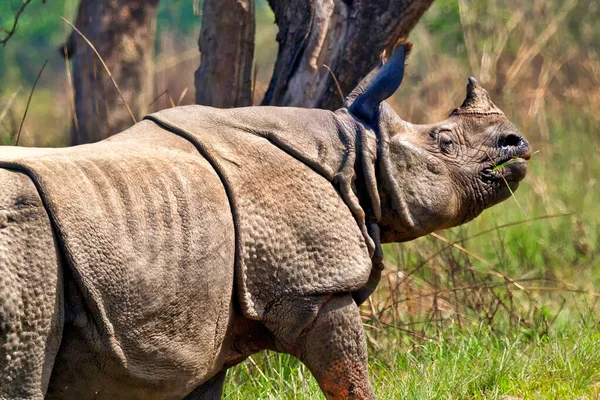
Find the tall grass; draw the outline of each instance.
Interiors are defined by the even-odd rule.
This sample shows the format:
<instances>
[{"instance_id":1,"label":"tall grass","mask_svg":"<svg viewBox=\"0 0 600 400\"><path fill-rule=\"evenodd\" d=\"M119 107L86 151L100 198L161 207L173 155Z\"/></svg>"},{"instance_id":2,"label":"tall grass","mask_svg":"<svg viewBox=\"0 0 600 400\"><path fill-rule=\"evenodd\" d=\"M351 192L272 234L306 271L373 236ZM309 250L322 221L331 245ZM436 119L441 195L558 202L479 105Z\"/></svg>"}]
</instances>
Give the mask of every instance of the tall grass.
<instances>
[{"instance_id":1,"label":"tall grass","mask_svg":"<svg viewBox=\"0 0 600 400\"><path fill-rule=\"evenodd\" d=\"M594 46L600 43L600 32L595 21L599 14L597 5L584 1L571 0L564 2L536 0L532 2L461 0L457 4L449 1L439 1L414 32L415 53L411 63L417 64L420 76L394 98L394 103L400 114L409 115L413 120L430 122L442 118L459 105L467 73L473 73L490 92L493 99L519 127L539 152L531 162L529 176L515 194L528 217L523 216L516 204L508 201L488 211L472 223L443 233L444 237L463 246L449 247L438 239L426 237L409 244L390 246L387 250L388 259L401 266L399 271L405 278L393 284L399 287L382 288L385 297L394 290L404 293L404 302L409 303L396 318L405 318L411 314L410 281L427 288L419 290L444 293L438 298L425 296L436 315L442 316L436 306L449 308L445 312L446 319L460 324L462 318L482 318L492 325L501 317L512 326L516 323L530 326L544 314L556 322L573 315L568 310L581 306L590 314L595 311L596 287L600 291L599 268L597 264L599 208L594 201L600 194L596 177L600 171L597 134L600 91L600 63ZM444 50L446 37L434 37L431 32L437 23L459 20L458 56ZM511 222L550 215L556 216L500 229L495 228ZM466 240L483 229L489 233ZM581 39L580 31L587 31L591 37ZM573 29L575 19L579 25L578 31ZM561 317L551 316L561 310ZM390 276L398 273L392 269Z\"/></svg>"}]
</instances>

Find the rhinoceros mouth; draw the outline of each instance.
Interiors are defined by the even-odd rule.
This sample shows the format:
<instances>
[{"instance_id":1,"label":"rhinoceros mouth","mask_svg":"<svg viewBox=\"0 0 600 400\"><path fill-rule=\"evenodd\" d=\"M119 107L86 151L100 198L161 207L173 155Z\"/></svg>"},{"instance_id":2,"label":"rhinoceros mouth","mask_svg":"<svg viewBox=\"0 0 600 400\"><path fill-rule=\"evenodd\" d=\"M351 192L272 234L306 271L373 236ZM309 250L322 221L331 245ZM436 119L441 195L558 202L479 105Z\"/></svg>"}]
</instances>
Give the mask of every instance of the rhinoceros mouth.
<instances>
[{"instance_id":1,"label":"rhinoceros mouth","mask_svg":"<svg viewBox=\"0 0 600 400\"><path fill-rule=\"evenodd\" d=\"M483 171L483 177L485 181L491 181L502 180L510 182L519 182L525 178L527 171L527 162L531 157L531 150L528 145L521 148L518 148L508 154L504 154L495 160L489 160L489 164Z\"/></svg>"}]
</instances>

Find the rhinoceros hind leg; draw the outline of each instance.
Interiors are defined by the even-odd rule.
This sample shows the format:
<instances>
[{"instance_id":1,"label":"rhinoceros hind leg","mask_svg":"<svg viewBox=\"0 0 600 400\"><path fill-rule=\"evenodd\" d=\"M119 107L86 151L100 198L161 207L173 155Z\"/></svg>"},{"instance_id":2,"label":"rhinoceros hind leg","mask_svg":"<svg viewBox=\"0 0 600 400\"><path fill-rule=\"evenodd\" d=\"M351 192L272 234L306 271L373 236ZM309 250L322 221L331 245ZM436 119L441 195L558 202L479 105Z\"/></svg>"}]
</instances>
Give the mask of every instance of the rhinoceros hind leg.
<instances>
[{"instance_id":1,"label":"rhinoceros hind leg","mask_svg":"<svg viewBox=\"0 0 600 400\"><path fill-rule=\"evenodd\" d=\"M62 281L60 275L59 257L50 222L34 185L26 175L13 171L0 169L0 399L13 399L17 398L42 399L48 385L55 357L60 344L62 328Z\"/></svg>"}]
</instances>

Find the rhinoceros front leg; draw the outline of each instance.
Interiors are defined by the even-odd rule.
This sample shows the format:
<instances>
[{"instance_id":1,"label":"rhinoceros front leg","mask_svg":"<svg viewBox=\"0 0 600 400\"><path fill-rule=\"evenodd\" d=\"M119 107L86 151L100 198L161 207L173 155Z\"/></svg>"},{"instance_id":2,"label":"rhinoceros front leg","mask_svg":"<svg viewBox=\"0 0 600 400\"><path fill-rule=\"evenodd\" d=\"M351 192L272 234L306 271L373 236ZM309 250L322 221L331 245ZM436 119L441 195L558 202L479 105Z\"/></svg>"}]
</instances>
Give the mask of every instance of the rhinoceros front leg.
<instances>
[{"instance_id":1,"label":"rhinoceros front leg","mask_svg":"<svg viewBox=\"0 0 600 400\"><path fill-rule=\"evenodd\" d=\"M327 399L375 399L369 379L367 353L365 337L359 311L350 293L346 295L322 297L310 299L297 300L289 304L289 307L278 307L272 311L267 324L271 326L280 349L297 357L307 366L317 381ZM287 323L294 328L287 329L282 326Z\"/></svg>"},{"instance_id":2,"label":"rhinoceros front leg","mask_svg":"<svg viewBox=\"0 0 600 400\"><path fill-rule=\"evenodd\" d=\"M299 356L300 360L305 363L315 377L327 399L374 399L374 394L368 376L367 349L361 320L358 309L351 296L347 296L335 298L324 305L320 311L314 325L306 331Z\"/></svg>"}]
</instances>

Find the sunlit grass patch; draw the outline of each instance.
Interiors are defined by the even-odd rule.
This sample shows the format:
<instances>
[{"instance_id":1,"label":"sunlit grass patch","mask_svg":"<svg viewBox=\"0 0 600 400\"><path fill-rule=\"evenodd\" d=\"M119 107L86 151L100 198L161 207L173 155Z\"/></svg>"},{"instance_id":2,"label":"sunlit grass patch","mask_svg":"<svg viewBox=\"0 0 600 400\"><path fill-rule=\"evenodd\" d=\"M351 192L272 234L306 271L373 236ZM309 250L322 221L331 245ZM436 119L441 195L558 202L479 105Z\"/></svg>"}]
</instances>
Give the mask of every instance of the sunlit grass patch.
<instances>
[{"instance_id":1,"label":"sunlit grass patch","mask_svg":"<svg viewBox=\"0 0 600 400\"><path fill-rule=\"evenodd\" d=\"M370 375L379 399L505 399L507 395L525 399L595 399L600 381L600 336L593 331L572 329L550 335L532 337L528 334L498 335L483 326L474 326L466 330L449 329L443 337L417 345L387 342L382 350L371 348ZM272 353L255 357L254 363L246 362L229 372L226 389L225 399L319 399L323 398L314 379L306 368L290 356Z\"/></svg>"}]
</instances>

